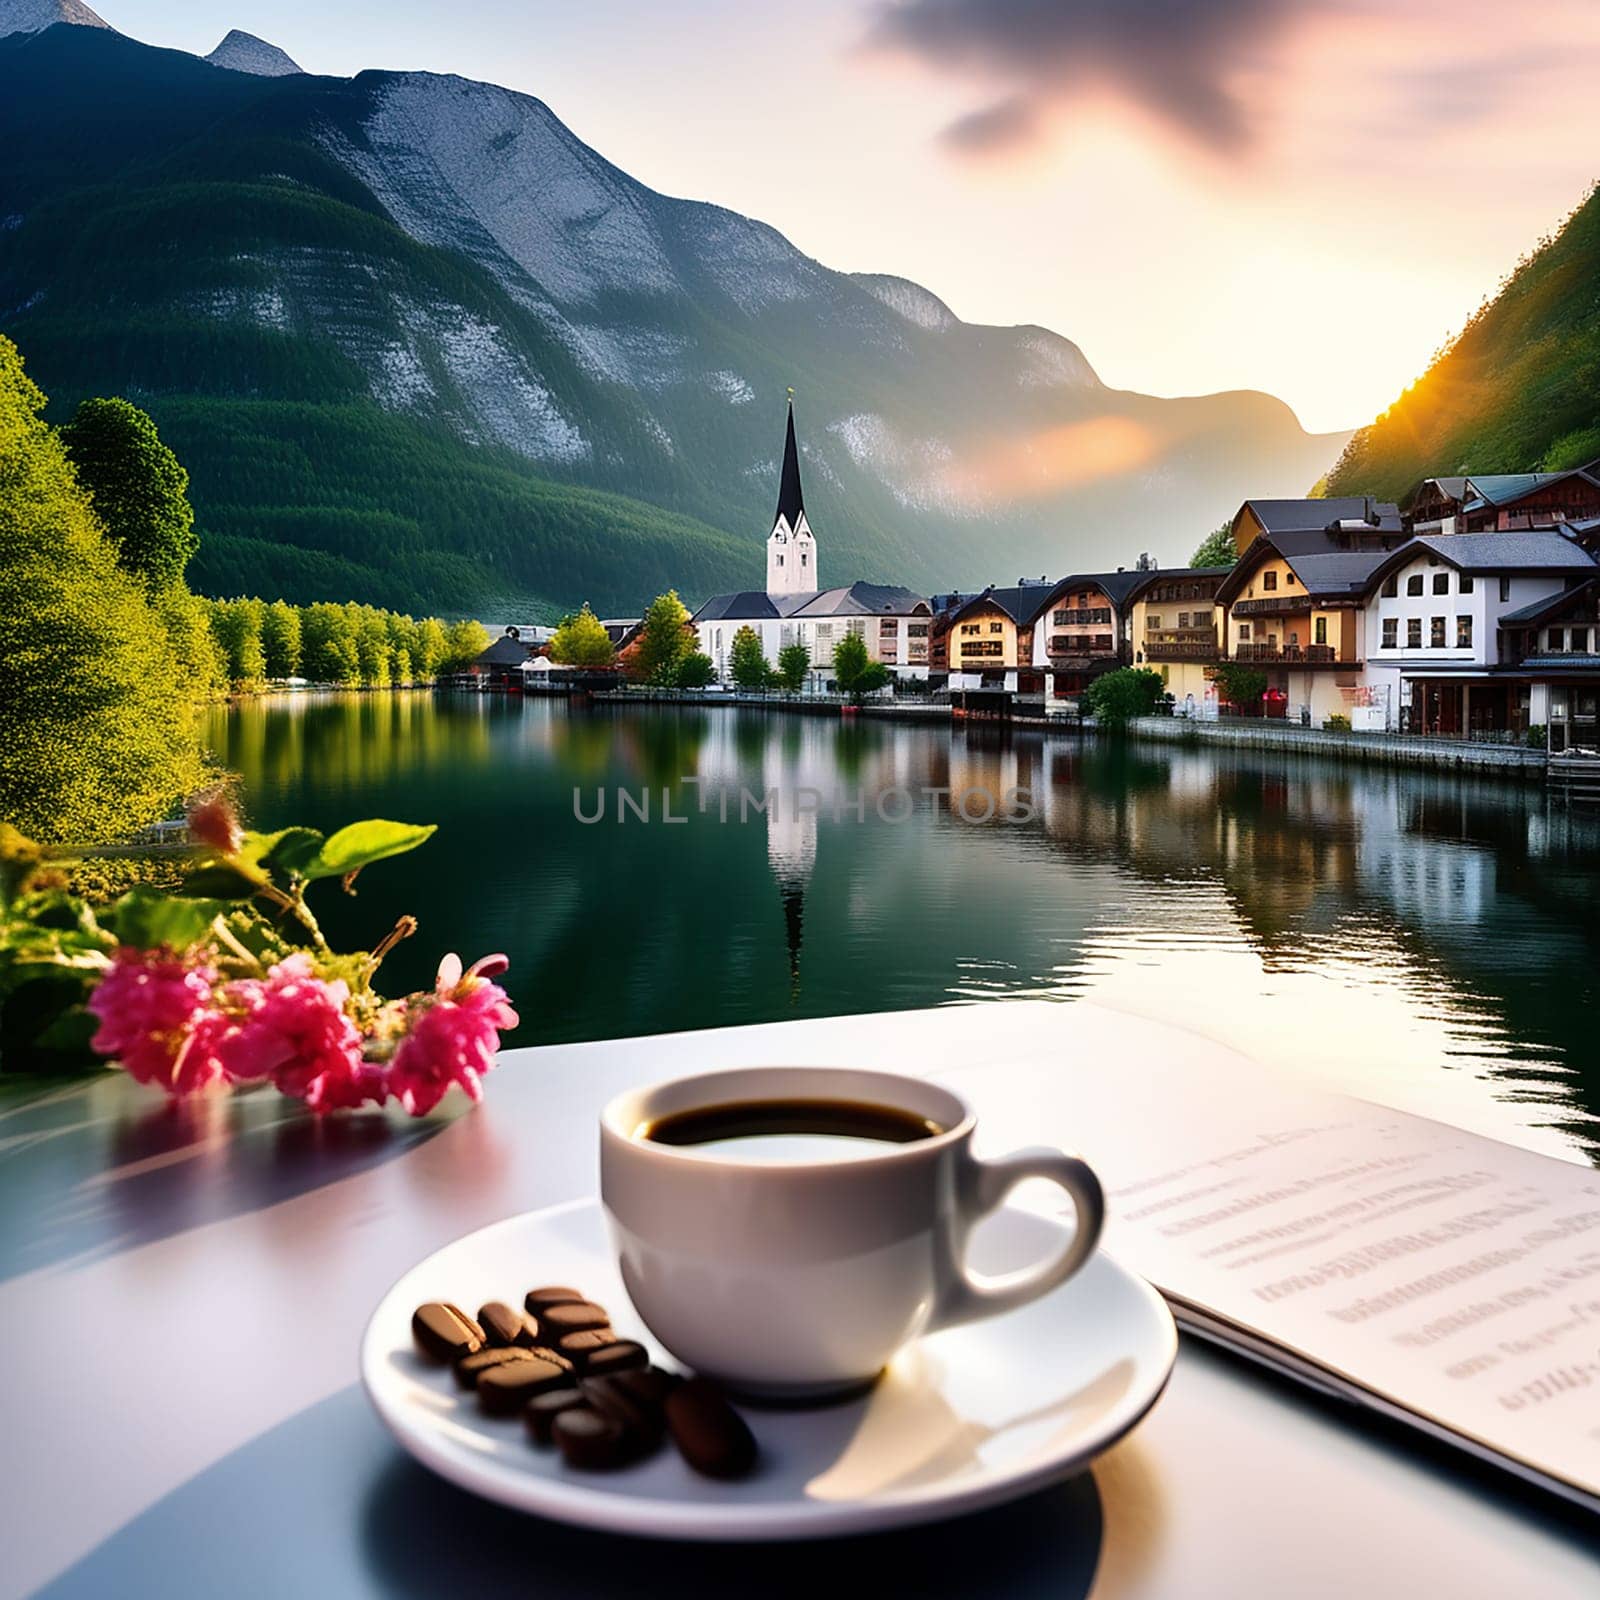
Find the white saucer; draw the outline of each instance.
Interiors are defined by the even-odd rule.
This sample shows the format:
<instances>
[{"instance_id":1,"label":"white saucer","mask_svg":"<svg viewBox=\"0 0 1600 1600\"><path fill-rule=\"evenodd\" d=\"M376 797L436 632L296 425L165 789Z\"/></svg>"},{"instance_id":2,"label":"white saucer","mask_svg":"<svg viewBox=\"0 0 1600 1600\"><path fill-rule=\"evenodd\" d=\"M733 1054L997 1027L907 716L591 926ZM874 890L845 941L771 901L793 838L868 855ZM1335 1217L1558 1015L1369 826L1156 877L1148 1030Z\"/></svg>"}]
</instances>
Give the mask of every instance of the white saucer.
<instances>
[{"instance_id":1,"label":"white saucer","mask_svg":"<svg viewBox=\"0 0 1600 1600\"><path fill-rule=\"evenodd\" d=\"M715 1541L804 1539L870 1532L943 1519L1018 1497L1078 1472L1131 1429L1162 1394L1178 1345L1172 1316L1156 1291L1102 1252L1070 1283L1020 1311L928 1337L903 1351L870 1394L814 1411L742 1408L758 1440L762 1461L750 1479L724 1484L695 1476L668 1443L655 1457L617 1473L582 1473L530 1444L520 1419L487 1419L447 1371L424 1364L413 1350L410 1315L424 1300L450 1300L470 1310L493 1298L515 1303L535 1283L571 1283L610 1309L616 1330L655 1347L624 1294L598 1203L587 1201L511 1218L457 1240L405 1274L382 1299L362 1338L362 1380L381 1418L408 1452L440 1475L493 1501L569 1523L634 1535ZM1047 1257L1060 1243L1060 1225L1034 1214L1004 1209L973 1240L973 1264L979 1271L1003 1272Z\"/></svg>"}]
</instances>

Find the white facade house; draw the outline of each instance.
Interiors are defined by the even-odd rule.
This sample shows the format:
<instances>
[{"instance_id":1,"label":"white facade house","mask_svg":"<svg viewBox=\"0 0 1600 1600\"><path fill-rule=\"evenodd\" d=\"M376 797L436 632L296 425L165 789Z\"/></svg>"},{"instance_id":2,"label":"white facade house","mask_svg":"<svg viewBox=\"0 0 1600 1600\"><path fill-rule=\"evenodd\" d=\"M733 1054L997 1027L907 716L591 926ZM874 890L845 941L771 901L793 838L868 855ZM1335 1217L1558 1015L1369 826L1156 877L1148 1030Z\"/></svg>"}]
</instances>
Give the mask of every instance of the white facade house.
<instances>
[{"instance_id":1,"label":"white facade house","mask_svg":"<svg viewBox=\"0 0 1600 1600\"><path fill-rule=\"evenodd\" d=\"M1596 563L1579 545L1559 532L1521 532L1424 535L1395 550L1372 574L1365 620L1365 682L1374 705L1383 707L1385 728L1447 734L1512 733L1545 719L1531 699L1538 686L1508 681L1501 646L1502 619L1559 594L1596 575Z\"/></svg>"}]
</instances>

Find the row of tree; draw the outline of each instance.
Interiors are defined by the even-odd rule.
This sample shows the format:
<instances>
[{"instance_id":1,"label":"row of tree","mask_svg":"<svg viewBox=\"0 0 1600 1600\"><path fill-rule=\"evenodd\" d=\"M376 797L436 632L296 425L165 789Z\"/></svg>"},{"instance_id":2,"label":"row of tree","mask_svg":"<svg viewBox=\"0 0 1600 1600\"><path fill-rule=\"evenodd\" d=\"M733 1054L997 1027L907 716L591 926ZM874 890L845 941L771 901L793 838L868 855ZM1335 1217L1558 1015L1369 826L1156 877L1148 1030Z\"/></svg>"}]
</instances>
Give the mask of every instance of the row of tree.
<instances>
[{"instance_id":1,"label":"row of tree","mask_svg":"<svg viewBox=\"0 0 1600 1600\"><path fill-rule=\"evenodd\" d=\"M653 600L644 617L637 637L619 656L609 634L588 605L563 619L554 632L549 648L550 659L558 664L593 669L621 666L633 681L660 687L695 688L707 686L716 674L713 661L699 649L689 612L673 589ZM767 660L759 633L748 625L738 628L731 643L728 667L733 683L742 689L799 691L812 667L810 650L799 642L782 647L775 665ZM886 685L889 675L883 663L871 661L863 638L848 632L835 646L831 663L836 686L857 699Z\"/></svg>"},{"instance_id":2,"label":"row of tree","mask_svg":"<svg viewBox=\"0 0 1600 1600\"><path fill-rule=\"evenodd\" d=\"M349 687L383 688L431 681L441 674L463 669L491 643L485 629L476 620L446 624L432 617L422 619L357 603L316 603L304 606L248 598L203 602L222 659L224 676L237 688L252 689L270 680L297 678Z\"/></svg>"}]
</instances>

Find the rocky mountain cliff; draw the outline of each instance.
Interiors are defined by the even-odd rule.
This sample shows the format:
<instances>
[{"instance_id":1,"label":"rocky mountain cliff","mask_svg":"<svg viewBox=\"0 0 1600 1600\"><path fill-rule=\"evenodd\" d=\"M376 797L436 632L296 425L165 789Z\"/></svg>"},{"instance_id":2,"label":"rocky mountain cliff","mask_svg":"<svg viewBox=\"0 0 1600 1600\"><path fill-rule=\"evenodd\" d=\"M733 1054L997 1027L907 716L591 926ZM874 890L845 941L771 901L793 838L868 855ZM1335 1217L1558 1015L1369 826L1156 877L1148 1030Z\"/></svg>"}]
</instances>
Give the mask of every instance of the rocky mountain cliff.
<instances>
[{"instance_id":1,"label":"rocky mountain cliff","mask_svg":"<svg viewBox=\"0 0 1600 1600\"><path fill-rule=\"evenodd\" d=\"M1143 548L1178 561L1245 496L1302 493L1338 453L1344 437L1306 435L1281 401L1249 392L1168 401L1106 388L1078 346L1045 328L967 325L929 291L902 278L831 271L759 220L648 190L583 143L539 99L451 76L367 72L352 80L230 73L105 32L62 28L0 43L0 315L49 393L127 392L149 406L190 460L208 534L205 581L310 594L380 574L390 597L409 584L431 605L592 601L630 609L664 577L692 595L760 580L786 388L794 386L824 581L866 577L938 588L1130 561Z\"/></svg>"},{"instance_id":2,"label":"rocky mountain cliff","mask_svg":"<svg viewBox=\"0 0 1600 1600\"><path fill-rule=\"evenodd\" d=\"M0 38L15 33L36 33L58 23L110 30L110 25L81 0L0 0Z\"/></svg>"},{"instance_id":3,"label":"rocky mountain cliff","mask_svg":"<svg viewBox=\"0 0 1600 1600\"><path fill-rule=\"evenodd\" d=\"M286 52L264 40L241 30L232 29L205 59L215 66L261 76L276 77L299 74L304 71Z\"/></svg>"}]
</instances>

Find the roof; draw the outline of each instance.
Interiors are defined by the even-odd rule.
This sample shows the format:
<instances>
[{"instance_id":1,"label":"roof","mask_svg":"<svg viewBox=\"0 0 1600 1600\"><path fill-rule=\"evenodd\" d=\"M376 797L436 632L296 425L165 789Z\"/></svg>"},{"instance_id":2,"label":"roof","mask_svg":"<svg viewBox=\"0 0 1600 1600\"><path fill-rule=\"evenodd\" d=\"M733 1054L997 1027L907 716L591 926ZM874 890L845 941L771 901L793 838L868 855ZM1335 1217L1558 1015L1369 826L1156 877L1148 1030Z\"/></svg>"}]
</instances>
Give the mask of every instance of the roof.
<instances>
[{"instance_id":1,"label":"roof","mask_svg":"<svg viewBox=\"0 0 1600 1600\"><path fill-rule=\"evenodd\" d=\"M848 586L822 591L809 599L802 597L783 597L805 599L805 603L784 614L811 617L843 615L905 614L927 605L927 599L901 586L881 585L859 581Z\"/></svg>"},{"instance_id":2,"label":"roof","mask_svg":"<svg viewBox=\"0 0 1600 1600\"><path fill-rule=\"evenodd\" d=\"M1142 597L1145 591L1163 580L1222 579L1233 570L1231 566L1215 566L1211 567L1194 567L1148 570L1136 575L1138 579L1128 597L1130 601Z\"/></svg>"},{"instance_id":3,"label":"roof","mask_svg":"<svg viewBox=\"0 0 1600 1600\"><path fill-rule=\"evenodd\" d=\"M1452 476L1434 477L1424 479L1418 490L1418 495L1430 484L1436 487L1443 496L1459 502L1463 497L1469 480L1465 475Z\"/></svg>"},{"instance_id":4,"label":"roof","mask_svg":"<svg viewBox=\"0 0 1600 1600\"><path fill-rule=\"evenodd\" d=\"M1589 580L1572 589L1559 592L1542 598L1515 610L1502 613L1498 619L1499 625L1536 624L1563 611L1578 597L1587 598L1593 592L1600 577Z\"/></svg>"},{"instance_id":5,"label":"roof","mask_svg":"<svg viewBox=\"0 0 1600 1600\"><path fill-rule=\"evenodd\" d=\"M1566 571L1594 569L1594 559L1566 535L1553 531L1471 533L1447 535L1421 535L1391 554L1396 556L1410 547L1423 546L1457 569L1465 571Z\"/></svg>"},{"instance_id":6,"label":"roof","mask_svg":"<svg viewBox=\"0 0 1600 1600\"><path fill-rule=\"evenodd\" d=\"M1465 510L1488 505L1501 506L1519 499L1545 485L1571 477L1583 477L1592 483L1597 481L1582 469L1569 469L1564 471L1482 475L1469 475L1464 482L1476 497Z\"/></svg>"},{"instance_id":7,"label":"roof","mask_svg":"<svg viewBox=\"0 0 1600 1600\"><path fill-rule=\"evenodd\" d=\"M530 645L514 637L503 636L495 641L475 658L474 664L481 666L504 665L521 665L530 655Z\"/></svg>"},{"instance_id":8,"label":"roof","mask_svg":"<svg viewBox=\"0 0 1600 1600\"><path fill-rule=\"evenodd\" d=\"M1062 583L1051 584L1037 582L1001 588L991 587L965 598L950 613L951 619L983 604L990 604L1002 611L1018 624L1026 624L1039 614L1062 588Z\"/></svg>"},{"instance_id":9,"label":"roof","mask_svg":"<svg viewBox=\"0 0 1600 1600\"><path fill-rule=\"evenodd\" d=\"M1260 559L1283 558L1308 596L1336 598L1364 593L1374 572L1394 555L1385 550L1344 550L1330 547L1324 539L1308 545L1292 536L1260 536L1253 541L1219 586L1214 600L1222 606L1231 605L1252 575Z\"/></svg>"},{"instance_id":10,"label":"roof","mask_svg":"<svg viewBox=\"0 0 1600 1600\"><path fill-rule=\"evenodd\" d=\"M1328 532L1341 522L1360 522L1379 532L1403 532L1397 505L1363 495L1324 498L1248 500L1244 503L1267 533L1276 536L1282 533Z\"/></svg>"},{"instance_id":11,"label":"roof","mask_svg":"<svg viewBox=\"0 0 1600 1600\"><path fill-rule=\"evenodd\" d=\"M766 591L742 591L710 597L694 614L691 621L698 622L730 619L749 620L777 618L785 614Z\"/></svg>"},{"instance_id":12,"label":"roof","mask_svg":"<svg viewBox=\"0 0 1600 1600\"><path fill-rule=\"evenodd\" d=\"M1136 589L1146 580L1163 574L1135 568L1129 568L1108 572L1070 575L1057 585L1056 589L1070 589L1085 585L1097 586L1106 592L1115 606L1120 609Z\"/></svg>"},{"instance_id":13,"label":"roof","mask_svg":"<svg viewBox=\"0 0 1600 1600\"><path fill-rule=\"evenodd\" d=\"M778 503L774 523L780 518L785 519L791 528L797 525L798 519L804 508L794 421L792 397L789 402L784 453L782 465Z\"/></svg>"}]
</instances>

